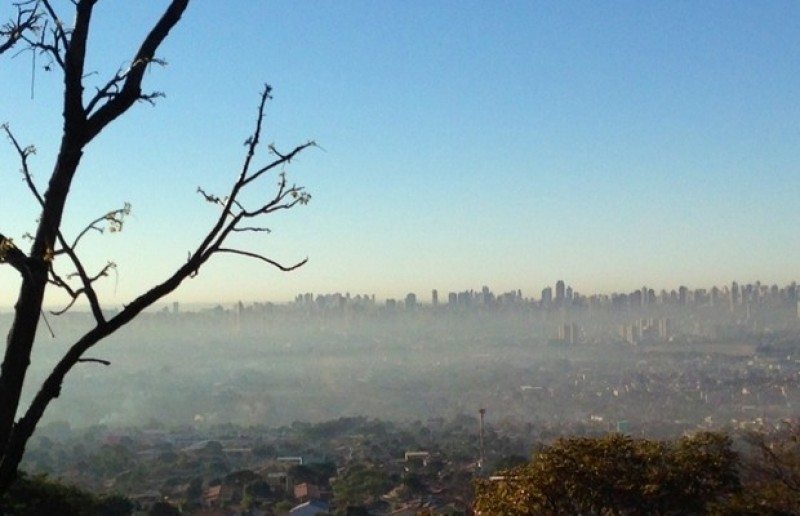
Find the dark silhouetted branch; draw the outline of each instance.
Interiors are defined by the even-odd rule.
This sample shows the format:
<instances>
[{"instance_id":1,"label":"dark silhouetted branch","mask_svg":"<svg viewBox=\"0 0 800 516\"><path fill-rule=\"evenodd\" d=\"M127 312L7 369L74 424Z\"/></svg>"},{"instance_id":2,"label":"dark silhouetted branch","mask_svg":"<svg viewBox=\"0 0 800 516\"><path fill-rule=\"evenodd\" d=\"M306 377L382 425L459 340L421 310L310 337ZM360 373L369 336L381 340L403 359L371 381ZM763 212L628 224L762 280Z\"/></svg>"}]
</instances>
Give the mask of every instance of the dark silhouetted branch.
<instances>
[{"instance_id":1,"label":"dark silhouetted branch","mask_svg":"<svg viewBox=\"0 0 800 516\"><path fill-rule=\"evenodd\" d=\"M233 228L234 233L235 232L262 232L271 233L271 229L264 227L237 227Z\"/></svg>"},{"instance_id":2,"label":"dark silhouetted branch","mask_svg":"<svg viewBox=\"0 0 800 516\"><path fill-rule=\"evenodd\" d=\"M102 87L97 89L97 91L85 108L86 113L90 116L102 101L110 100L119 95L124 84L134 66L139 66L136 62L127 70L123 71L119 71ZM155 99L159 98L164 96L163 92L154 92L149 94L140 93L138 100L146 101L153 104ZM166 66L166 61L154 58L149 62ZM145 67L149 63L144 63Z\"/></svg>"},{"instance_id":3,"label":"dark silhouetted branch","mask_svg":"<svg viewBox=\"0 0 800 516\"><path fill-rule=\"evenodd\" d=\"M0 55L11 49L19 42L23 41L27 34L36 31L41 18L41 13L39 10L40 2L36 0L29 0L16 3L16 16L0 26Z\"/></svg>"},{"instance_id":4,"label":"dark silhouetted branch","mask_svg":"<svg viewBox=\"0 0 800 516\"><path fill-rule=\"evenodd\" d=\"M95 318L97 323L101 323L105 322L98 296L92 284L101 278L108 276L110 271L116 269L116 264L113 262L109 262L97 273L93 277L88 275L82 263L71 248L67 251L77 271L68 276L68 278L79 277L83 287L76 289L73 288L51 268L50 273L51 278L50 283L66 292L71 298L68 304L60 310L50 312L54 315L61 315L67 312L82 295L86 296L89 302L92 313Z\"/></svg>"},{"instance_id":5,"label":"dark silhouetted branch","mask_svg":"<svg viewBox=\"0 0 800 516\"><path fill-rule=\"evenodd\" d=\"M78 359L79 364L80 363L98 363L106 366L110 366L111 362L107 360L95 358L82 358Z\"/></svg>"},{"instance_id":6,"label":"dark silhouetted branch","mask_svg":"<svg viewBox=\"0 0 800 516\"><path fill-rule=\"evenodd\" d=\"M1 235L2 259L20 271L24 279L17 300L0 367L0 495L13 483L26 444L50 401L59 396L64 377L89 348L121 327L162 296L176 288L183 279L199 268L207 257L196 257L169 278L129 304L111 320L104 320L92 283L110 270L108 265L98 275L90 276L60 231L68 196L87 144L139 100L152 101L161 93L142 93L142 80L149 65L157 61L155 55L164 39L181 18L190 0L171 0L160 18L146 34L127 71L104 92L100 89L100 99L87 111L84 106L87 48L93 12L98 0L70 0L75 12L69 28L62 22L50 0L31 0L17 3L20 17L28 9L42 8L2 27L0 39L4 52L22 39L30 51L45 53L58 63L63 72L63 91L61 111L63 118L61 140L46 192L38 197L43 203L30 253L22 253L11 240ZM83 285L65 291L87 296L97 324L73 345L51 371L27 409L21 410L20 403L22 390L29 369L46 287L51 281L66 285L68 281L51 272L56 243L70 258ZM30 23L30 32L18 33L22 22ZM34 184L28 171L29 189ZM18 421L14 420L21 411L25 414Z\"/></svg>"},{"instance_id":7,"label":"dark silhouetted branch","mask_svg":"<svg viewBox=\"0 0 800 516\"><path fill-rule=\"evenodd\" d=\"M42 0L43 5L47 11L54 26L52 33L55 45L59 45L65 50L69 45L64 23L56 13L52 6L50 0Z\"/></svg>"},{"instance_id":8,"label":"dark silhouetted branch","mask_svg":"<svg viewBox=\"0 0 800 516\"><path fill-rule=\"evenodd\" d=\"M44 200L38 189L33 181L28 162L28 157L36 152L35 146L31 145L24 148L20 145L10 129L9 124L2 124L0 127L5 132L7 137L10 141L15 149L21 162L22 172L26 184L38 202L40 206L44 206Z\"/></svg>"},{"instance_id":9,"label":"dark silhouetted branch","mask_svg":"<svg viewBox=\"0 0 800 516\"><path fill-rule=\"evenodd\" d=\"M51 62L56 62L63 71L65 69L64 54L68 46L68 33L64 23L57 14L49 0L37 0L43 5L46 15L42 15L43 19L39 28L30 35L25 35L23 38L28 46L27 50L47 55L51 60ZM51 68L49 64L44 69L49 71Z\"/></svg>"},{"instance_id":10,"label":"dark silhouetted branch","mask_svg":"<svg viewBox=\"0 0 800 516\"><path fill-rule=\"evenodd\" d=\"M106 101L100 105L99 101L90 101L93 110L86 110L87 115L92 111L88 119L86 138L86 142L90 141L111 122L127 110L131 105L140 100L151 101L163 94L142 94L142 83L145 71L151 63L164 63L155 58L155 53L173 27L177 24L186 8L189 0L172 0L162 16L145 38L124 75L113 78L109 83L119 90L111 96L102 96Z\"/></svg>"},{"instance_id":11,"label":"dark silhouetted branch","mask_svg":"<svg viewBox=\"0 0 800 516\"><path fill-rule=\"evenodd\" d=\"M288 272L296 269L306 264L308 260L308 257L290 266L285 266L274 260L266 257L257 253L234 249L219 247L214 252L235 254L257 259L258 260L263 261L285 272Z\"/></svg>"},{"instance_id":12,"label":"dark silhouetted branch","mask_svg":"<svg viewBox=\"0 0 800 516\"><path fill-rule=\"evenodd\" d=\"M307 258L289 267L258 253L225 247L224 242L234 232L261 231L266 228L239 225L244 221L309 202L310 196L303 188L288 184L285 173L280 174L276 192L266 203L248 211L238 199L244 188L251 185L268 171L287 163L303 150L315 145L312 141L298 147L250 175L250 165L256 153L263 122L265 105L270 93L270 87L266 86L261 95L254 132L247 142L247 152L244 164L227 197L221 198L205 192L201 187L197 191L210 203L221 206L219 217L193 252L189 253L187 261L163 281L134 299L108 320L95 316L97 325L72 345L51 371L22 417L13 428L8 448L16 453L32 434L50 401L59 396L64 378L74 365L80 362L94 360L83 358L85 353L100 341L138 316L141 312L179 287L182 282L197 275L202 266L216 253L236 254L262 261L284 271L292 271L307 263ZM73 290L75 297L89 292L91 284L98 277L82 277L84 284L83 289ZM65 253L74 252L74 244L92 227L91 223L71 247L60 242ZM19 461L21 456L6 459ZM98 109L98 114L109 104ZM55 279L63 284L65 280Z\"/></svg>"},{"instance_id":13,"label":"dark silhouetted branch","mask_svg":"<svg viewBox=\"0 0 800 516\"><path fill-rule=\"evenodd\" d=\"M95 231L102 234L106 230L99 225L104 222L108 224L109 232L113 233L121 231L124 225L125 217L131 213L131 205L126 202L122 208L113 210L93 220L80 232L71 245L74 250L82 238L91 231ZM58 249L55 254L57 255L63 253L63 249Z\"/></svg>"},{"instance_id":14,"label":"dark silhouetted branch","mask_svg":"<svg viewBox=\"0 0 800 516\"><path fill-rule=\"evenodd\" d=\"M297 146L289 153L280 157L271 163L261 168L245 179L242 186L245 186L249 183L257 179L265 173L277 167L288 163L297 155L304 150L310 147L315 147L318 145L313 141L309 141L304 144Z\"/></svg>"},{"instance_id":15,"label":"dark silhouetted branch","mask_svg":"<svg viewBox=\"0 0 800 516\"><path fill-rule=\"evenodd\" d=\"M107 276L109 271L116 268L116 263L108 262L98 273L90 277L75 250L79 242L88 232L93 231L104 233L104 228L99 225L104 222L108 224L110 233L121 231L124 224L124 218L130 213L131 205L126 202L123 208L111 211L93 220L80 232L71 245L69 245L61 232L57 232L57 238L61 247L54 252L54 257L64 253L69 257L76 271L66 277L69 279L78 276L83 287L76 289L71 288L66 281L56 274L51 265L50 272L50 283L64 290L70 296L71 300L63 309L56 311L50 311L55 315L61 315L69 310L81 295L85 295L89 302L92 313L98 323L105 321L99 299L93 286L94 281Z\"/></svg>"},{"instance_id":16,"label":"dark silhouetted branch","mask_svg":"<svg viewBox=\"0 0 800 516\"><path fill-rule=\"evenodd\" d=\"M10 265L22 275L24 279L29 279L30 274L27 255L23 252L14 244L12 239L6 237L0 232L0 263L6 263Z\"/></svg>"}]
</instances>

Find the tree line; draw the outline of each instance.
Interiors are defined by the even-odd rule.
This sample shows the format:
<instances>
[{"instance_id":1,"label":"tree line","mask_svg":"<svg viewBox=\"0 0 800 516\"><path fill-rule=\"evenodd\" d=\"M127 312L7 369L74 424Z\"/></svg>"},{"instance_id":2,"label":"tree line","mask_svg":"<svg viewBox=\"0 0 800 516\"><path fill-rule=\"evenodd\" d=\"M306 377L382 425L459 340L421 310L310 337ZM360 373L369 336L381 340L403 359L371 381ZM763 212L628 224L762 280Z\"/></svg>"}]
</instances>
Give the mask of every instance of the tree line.
<instances>
[{"instance_id":1,"label":"tree line","mask_svg":"<svg viewBox=\"0 0 800 516\"><path fill-rule=\"evenodd\" d=\"M640 515L792 515L800 512L800 433L792 426L780 431L771 433L751 432L733 436L720 432L703 432L673 440L660 441L615 434L599 437L564 437L538 449L528 463L500 471L489 477L475 481L475 514L499 516L519 516L575 514L605 516Z\"/></svg>"}]
</instances>

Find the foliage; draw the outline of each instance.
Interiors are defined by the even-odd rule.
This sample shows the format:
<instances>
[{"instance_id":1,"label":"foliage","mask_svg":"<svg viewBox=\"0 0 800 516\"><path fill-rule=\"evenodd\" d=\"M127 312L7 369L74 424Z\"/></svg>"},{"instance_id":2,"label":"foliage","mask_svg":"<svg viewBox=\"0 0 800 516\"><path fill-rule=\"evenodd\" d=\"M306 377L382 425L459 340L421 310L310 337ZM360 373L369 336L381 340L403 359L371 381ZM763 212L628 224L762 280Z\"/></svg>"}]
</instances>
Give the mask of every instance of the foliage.
<instances>
[{"instance_id":1,"label":"foliage","mask_svg":"<svg viewBox=\"0 0 800 516\"><path fill-rule=\"evenodd\" d=\"M291 479L293 484L308 483L319 486L327 484L330 478L336 474L336 464L329 462L322 463L313 463L302 465L294 465L290 467L288 474Z\"/></svg>"},{"instance_id":2,"label":"foliage","mask_svg":"<svg viewBox=\"0 0 800 516\"><path fill-rule=\"evenodd\" d=\"M183 505L186 507L198 507L202 504L203 488L203 479L200 477L193 477L188 484L184 496Z\"/></svg>"},{"instance_id":3,"label":"foliage","mask_svg":"<svg viewBox=\"0 0 800 516\"><path fill-rule=\"evenodd\" d=\"M134 453L126 447L120 444L114 445L104 445L95 453L90 456L88 461L91 469L101 476L112 476L123 472L134 464Z\"/></svg>"},{"instance_id":4,"label":"foliage","mask_svg":"<svg viewBox=\"0 0 800 516\"><path fill-rule=\"evenodd\" d=\"M787 424L784 428L769 433L752 431L744 435L741 445L742 471L741 476L745 489L739 494L720 507L720 512L725 514L782 515L800 514L800 428L795 424Z\"/></svg>"},{"instance_id":5,"label":"foliage","mask_svg":"<svg viewBox=\"0 0 800 516\"><path fill-rule=\"evenodd\" d=\"M283 500L276 503L274 507L275 511L280 514L287 513L291 510L293 506L292 502L287 501Z\"/></svg>"},{"instance_id":6,"label":"foliage","mask_svg":"<svg viewBox=\"0 0 800 516\"><path fill-rule=\"evenodd\" d=\"M155 503L150 509L148 513L151 516L179 516L181 513L181 511L167 502L160 501Z\"/></svg>"},{"instance_id":7,"label":"foliage","mask_svg":"<svg viewBox=\"0 0 800 516\"><path fill-rule=\"evenodd\" d=\"M527 464L529 462L528 459L520 455L513 454L500 458L494 465L494 469L496 472L510 469Z\"/></svg>"},{"instance_id":8,"label":"foliage","mask_svg":"<svg viewBox=\"0 0 800 516\"><path fill-rule=\"evenodd\" d=\"M63 516L104 516L127 515L131 513L134 505L127 499L117 495L97 496L85 491L53 481L42 475L30 476L21 474L9 490L0 500L0 513L7 515L57 514Z\"/></svg>"},{"instance_id":9,"label":"foliage","mask_svg":"<svg viewBox=\"0 0 800 516\"><path fill-rule=\"evenodd\" d=\"M332 483L335 498L340 505L350 504L358 505L384 494L390 490L399 479L395 479L385 470L380 467L367 464L359 463L349 469Z\"/></svg>"},{"instance_id":10,"label":"foliage","mask_svg":"<svg viewBox=\"0 0 800 516\"><path fill-rule=\"evenodd\" d=\"M730 437L715 433L701 433L670 442L635 439L615 433L601 438L563 438L539 451L530 464L506 470L494 478L476 481L475 509L481 514L507 515L588 514L618 515L627 514L703 514L716 503L740 491L737 454L732 450Z\"/></svg>"}]
</instances>

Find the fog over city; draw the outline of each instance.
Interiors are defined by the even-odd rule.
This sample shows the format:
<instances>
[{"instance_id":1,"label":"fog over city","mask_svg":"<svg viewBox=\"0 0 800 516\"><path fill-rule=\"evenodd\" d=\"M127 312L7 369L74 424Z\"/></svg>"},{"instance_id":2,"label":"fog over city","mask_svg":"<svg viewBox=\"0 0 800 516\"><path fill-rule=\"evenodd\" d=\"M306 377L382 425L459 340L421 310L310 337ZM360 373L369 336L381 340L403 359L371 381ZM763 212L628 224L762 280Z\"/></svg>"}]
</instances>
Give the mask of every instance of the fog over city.
<instances>
[{"instance_id":1,"label":"fog over city","mask_svg":"<svg viewBox=\"0 0 800 516\"><path fill-rule=\"evenodd\" d=\"M492 420L616 429L651 435L677 435L691 427L724 428L779 420L792 414L800 399L800 364L793 344L800 335L796 285L735 284L695 290L684 287L658 292L646 288L625 294L583 296L561 281L530 297L518 291L495 293L488 288L449 293L409 294L405 299L376 301L372 295L299 295L292 304L245 304L199 308L172 305L143 316L86 357L110 361L109 367L96 362L83 363L67 378L61 397L52 404L45 422L64 421L75 427L103 424L111 426L166 424L203 426L223 423L278 426L298 421L319 422L349 415L408 421L475 413L484 407ZM74 311L58 317L48 316L55 338L43 333L33 361L32 377L38 378L91 321L90 314Z\"/></svg>"},{"instance_id":2,"label":"fog over city","mask_svg":"<svg viewBox=\"0 0 800 516\"><path fill-rule=\"evenodd\" d=\"M570 514L800 514L800 289L797 284L800 139L800 2L364 2L260 2L0 0L0 330L6 337L0 376L0 514L347 516Z\"/></svg>"}]
</instances>

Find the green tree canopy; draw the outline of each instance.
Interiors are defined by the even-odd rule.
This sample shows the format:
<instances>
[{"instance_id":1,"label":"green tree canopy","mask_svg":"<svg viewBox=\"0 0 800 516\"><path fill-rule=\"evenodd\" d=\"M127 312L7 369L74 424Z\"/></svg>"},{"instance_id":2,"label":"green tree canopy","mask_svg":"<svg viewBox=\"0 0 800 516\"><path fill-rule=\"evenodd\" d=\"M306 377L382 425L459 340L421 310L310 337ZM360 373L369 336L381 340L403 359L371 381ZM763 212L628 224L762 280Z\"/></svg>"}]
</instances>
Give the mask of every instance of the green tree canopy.
<instances>
[{"instance_id":1,"label":"green tree canopy","mask_svg":"<svg viewBox=\"0 0 800 516\"><path fill-rule=\"evenodd\" d=\"M657 441L631 438L620 434L613 434L600 438L563 438L540 450L529 464L504 471L494 477L476 482L475 509L480 514L498 516L566 514L615 515L640 514L664 515L671 514L703 514L715 503L740 490L738 471L738 455L732 450L730 437L717 433L701 433L674 441Z\"/></svg>"}]
</instances>

